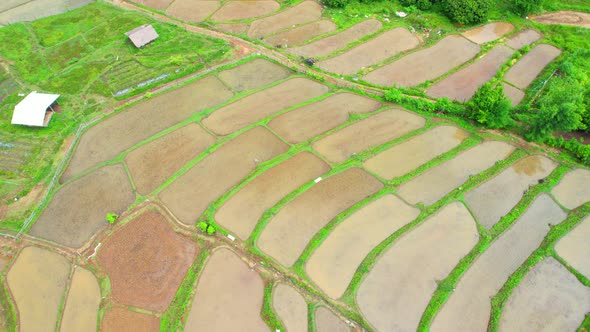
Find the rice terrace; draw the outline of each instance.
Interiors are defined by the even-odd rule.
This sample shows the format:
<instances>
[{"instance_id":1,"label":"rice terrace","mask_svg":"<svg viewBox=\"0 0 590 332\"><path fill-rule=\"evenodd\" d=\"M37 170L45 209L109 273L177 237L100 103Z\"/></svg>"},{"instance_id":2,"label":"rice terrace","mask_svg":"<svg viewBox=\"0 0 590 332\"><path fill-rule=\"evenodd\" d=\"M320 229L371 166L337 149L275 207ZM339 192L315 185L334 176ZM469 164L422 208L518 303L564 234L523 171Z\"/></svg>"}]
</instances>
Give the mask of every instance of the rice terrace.
<instances>
[{"instance_id":1,"label":"rice terrace","mask_svg":"<svg viewBox=\"0 0 590 332\"><path fill-rule=\"evenodd\" d=\"M585 0L4 0L0 5L0 331L268 331L272 332L391 331L590 331L590 145L583 139L590 139L590 3Z\"/></svg>"}]
</instances>

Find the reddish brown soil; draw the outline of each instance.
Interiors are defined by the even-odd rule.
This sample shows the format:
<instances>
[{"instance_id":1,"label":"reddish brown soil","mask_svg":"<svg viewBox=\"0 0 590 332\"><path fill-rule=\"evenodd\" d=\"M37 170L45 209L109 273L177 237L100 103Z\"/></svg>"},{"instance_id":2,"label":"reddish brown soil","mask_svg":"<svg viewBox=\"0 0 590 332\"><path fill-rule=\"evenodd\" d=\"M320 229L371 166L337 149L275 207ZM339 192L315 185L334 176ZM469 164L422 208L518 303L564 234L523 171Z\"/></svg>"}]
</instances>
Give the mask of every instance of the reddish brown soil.
<instances>
[{"instance_id":1,"label":"reddish brown soil","mask_svg":"<svg viewBox=\"0 0 590 332\"><path fill-rule=\"evenodd\" d=\"M196 244L176 233L161 214L155 211L148 210L112 235L105 241L97 256L99 264L107 271L111 282L112 292L112 297L115 302L160 312L166 310L173 298L188 269L193 262L198 250Z\"/></svg>"},{"instance_id":2,"label":"reddish brown soil","mask_svg":"<svg viewBox=\"0 0 590 332\"><path fill-rule=\"evenodd\" d=\"M531 29L527 29L521 31L517 34L506 41L506 45L515 49L519 49L523 47L531 44L541 38L540 33L535 30Z\"/></svg>"},{"instance_id":3,"label":"reddish brown soil","mask_svg":"<svg viewBox=\"0 0 590 332\"><path fill-rule=\"evenodd\" d=\"M512 107L513 106L515 106L521 102L525 95L525 93L521 90L517 88L506 83L502 83L503 91L507 98L511 100Z\"/></svg>"},{"instance_id":4,"label":"reddish brown soil","mask_svg":"<svg viewBox=\"0 0 590 332\"><path fill-rule=\"evenodd\" d=\"M512 24L504 22L493 22L464 32L461 34L465 37L478 44L484 44L488 42L493 41L514 30L514 26Z\"/></svg>"},{"instance_id":5,"label":"reddish brown soil","mask_svg":"<svg viewBox=\"0 0 590 332\"><path fill-rule=\"evenodd\" d=\"M127 310L124 308L116 307L106 311L101 324L101 331L106 332L134 332L143 331L141 332L159 331L160 325L160 319L154 316L139 313Z\"/></svg>"}]
</instances>

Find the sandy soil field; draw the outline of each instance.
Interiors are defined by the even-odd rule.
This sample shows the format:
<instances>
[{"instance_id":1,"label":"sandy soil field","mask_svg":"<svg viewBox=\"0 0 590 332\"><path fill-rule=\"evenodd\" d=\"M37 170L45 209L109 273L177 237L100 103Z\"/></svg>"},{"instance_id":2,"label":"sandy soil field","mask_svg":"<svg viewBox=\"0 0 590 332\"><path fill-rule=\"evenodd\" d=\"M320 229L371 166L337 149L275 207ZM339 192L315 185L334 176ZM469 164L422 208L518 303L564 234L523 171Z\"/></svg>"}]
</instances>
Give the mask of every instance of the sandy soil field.
<instances>
[{"instance_id":1,"label":"sandy soil field","mask_svg":"<svg viewBox=\"0 0 590 332\"><path fill-rule=\"evenodd\" d=\"M478 241L478 234L475 223L468 210L461 203L455 202L446 206L419 226L396 241L377 261L369 273L362 282L357 294L357 303L364 316L374 328L380 331L405 331L416 330L421 317L433 293L437 288L437 280L442 280L471 249Z\"/></svg>"},{"instance_id":2,"label":"sandy soil field","mask_svg":"<svg viewBox=\"0 0 590 332\"><path fill-rule=\"evenodd\" d=\"M590 28L590 13L577 12L571 11L557 11L559 12L545 14L543 15L532 17L533 20L540 23L549 24L560 24L576 26Z\"/></svg>"},{"instance_id":3,"label":"sandy soil field","mask_svg":"<svg viewBox=\"0 0 590 332\"><path fill-rule=\"evenodd\" d=\"M289 147L269 131L261 127L257 127L240 135L209 155L163 190L158 196L162 201L180 221L188 225L193 224L213 201L238 183L261 163L287 151Z\"/></svg>"},{"instance_id":4,"label":"sandy soil field","mask_svg":"<svg viewBox=\"0 0 590 332\"><path fill-rule=\"evenodd\" d=\"M493 78L501 67L512 55L514 51L510 48L503 45L497 45L488 53L468 66L446 77L442 80L431 86L426 92L430 97L441 98L445 97L461 102L465 102L471 99L479 87Z\"/></svg>"},{"instance_id":5,"label":"sandy soil field","mask_svg":"<svg viewBox=\"0 0 590 332\"><path fill-rule=\"evenodd\" d=\"M419 202L423 203L427 205L431 205L462 184L472 175L477 174L491 167L498 161L506 158L514 151L514 147L506 143L494 141L486 142L461 153L454 158L439 165L415 177L411 180L401 185L398 189L398 194L411 204L415 204Z\"/></svg>"},{"instance_id":6,"label":"sandy soil field","mask_svg":"<svg viewBox=\"0 0 590 332\"><path fill-rule=\"evenodd\" d=\"M552 193L558 201L568 209L573 209L580 205L590 201L590 170L582 169L576 169L566 174L559 183L552 189Z\"/></svg>"},{"instance_id":7,"label":"sandy soil field","mask_svg":"<svg viewBox=\"0 0 590 332\"><path fill-rule=\"evenodd\" d=\"M127 175L121 163L101 168L81 178L69 183L57 191L46 208L35 222L29 233L34 236L44 238L71 247L80 247L99 231L108 225L105 217L107 213L121 214L136 199Z\"/></svg>"},{"instance_id":8,"label":"sandy soil field","mask_svg":"<svg viewBox=\"0 0 590 332\"><path fill-rule=\"evenodd\" d=\"M579 272L588 278L590 278L590 241L587 240L590 238L590 217L586 217L583 221L579 223L576 227L557 242L555 249L558 255L563 258L574 268Z\"/></svg>"},{"instance_id":9,"label":"sandy soil field","mask_svg":"<svg viewBox=\"0 0 590 332\"><path fill-rule=\"evenodd\" d=\"M96 277L88 270L78 267L75 271L73 275L71 284L66 301L62 320L61 322L60 331L69 332L92 331L96 329L98 318L98 312L101 299L101 291Z\"/></svg>"},{"instance_id":10,"label":"sandy soil field","mask_svg":"<svg viewBox=\"0 0 590 332\"><path fill-rule=\"evenodd\" d=\"M108 118L87 130L81 137L74 154L66 170L60 179L63 182L97 164L113 158L134 145L167 128L184 120L194 113L219 104L228 99L233 95L223 84L220 80L213 76L209 76L200 80L175 90L156 96L132 106L124 111Z\"/></svg>"},{"instance_id":11,"label":"sandy soil field","mask_svg":"<svg viewBox=\"0 0 590 332\"><path fill-rule=\"evenodd\" d=\"M505 35L513 31L514 27L512 24L504 22L494 22L472 29L463 32L462 35L472 41L478 44L484 44L496 40Z\"/></svg>"},{"instance_id":12,"label":"sandy soil field","mask_svg":"<svg viewBox=\"0 0 590 332\"><path fill-rule=\"evenodd\" d=\"M269 14L279 9L280 5L276 1L270 0L233 0L226 3L212 15L211 20L216 21L228 21L252 18Z\"/></svg>"},{"instance_id":13,"label":"sandy soil field","mask_svg":"<svg viewBox=\"0 0 590 332\"><path fill-rule=\"evenodd\" d=\"M214 0L176 0L167 8L166 13L171 16L190 22L199 22L204 20L216 11L220 6L220 1Z\"/></svg>"},{"instance_id":14,"label":"sandy soil field","mask_svg":"<svg viewBox=\"0 0 590 332\"><path fill-rule=\"evenodd\" d=\"M303 43L308 40L333 31L337 29L336 25L331 20L323 19L293 28L264 38L266 43L273 46L279 45L283 46L287 45L297 45Z\"/></svg>"},{"instance_id":15,"label":"sandy soil field","mask_svg":"<svg viewBox=\"0 0 590 332\"><path fill-rule=\"evenodd\" d=\"M299 187L329 171L330 167L322 160L309 152L302 152L274 167L257 177L245 186L222 206L215 215L215 220L244 240L248 238L264 212L276 204L284 197Z\"/></svg>"},{"instance_id":16,"label":"sandy soil field","mask_svg":"<svg viewBox=\"0 0 590 332\"><path fill-rule=\"evenodd\" d=\"M256 89L264 86L276 81L286 78L290 75L290 71L286 68L264 59L258 58L234 68L223 71L218 74L221 80L231 87L231 89L237 92L241 92L247 90Z\"/></svg>"},{"instance_id":17,"label":"sandy soil field","mask_svg":"<svg viewBox=\"0 0 590 332\"><path fill-rule=\"evenodd\" d=\"M321 306L322 307L317 308L315 314L315 319L316 331L321 332L347 332L351 331L350 327L349 327L332 312L325 307Z\"/></svg>"},{"instance_id":18,"label":"sandy soil field","mask_svg":"<svg viewBox=\"0 0 590 332\"><path fill-rule=\"evenodd\" d=\"M531 29L526 29L521 31L514 36L510 38L506 41L506 45L515 49L520 49L525 46L529 45L535 42L541 38L540 33L535 30Z\"/></svg>"},{"instance_id":19,"label":"sandy soil field","mask_svg":"<svg viewBox=\"0 0 590 332\"><path fill-rule=\"evenodd\" d=\"M140 194L146 195L155 189L190 160L196 157L215 142L215 138L204 130L202 127L195 123L191 123L160 138L144 145L133 151L128 154L125 160L137 189Z\"/></svg>"},{"instance_id":20,"label":"sandy soil field","mask_svg":"<svg viewBox=\"0 0 590 332\"><path fill-rule=\"evenodd\" d=\"M99 263L107 272L111 281L112 297L115 302L159 312L163 312L169 305L185 275L195 258L198 250L197 245L188 239L177 234L159 212L148 210L117 231L106 240L98 252L97 258Z\"/></svg>"},{"instance_id":21,"label":"sandy soil field","mask_svg":"<svg viewBox=\"0 0 590 332\"><path fill-rule=\"evenodd\" d=\"M436 127L422 134L413 137L380 153L364 162L364 167L384 178L390 180L394 178L399 177L411 171L432 159L452 149L460 144L460 143L470 135L460 128L445 125Z\"/></svg>"},{"instance_id":22,"label":"sandy soil field","mask_svg":"<svg viewBox=\"0 0 590 332\"><path fill-rule=\"evenodd\" d=\"M222 135L226 135L243 128L275 113L321 95L328 92L328 87L314 81L304 78L296 77L272 87L248 96L236 101L213 112L210 116L203 120L203 124L217 134Z\"/></svg>"},{"instance_id":23,"label":"sandy soil field","mask_svg":"<svg viewBox=\"0 0 590 332\"><path fill-rule=\"evenodd\" d=\"M61 302L68 280L70 269L70 263L63 256L37 247L26 247L22 251L7 274L6 280L19 314L18 318L20 331L42 331L53 330L56 325Z\"/></svg>"},{"instance_id":24,"label":"sandy soil field","mask_svg":"<svg viewBox=\"0 0 590 332\"><path fill-rule=\"evenodd\" d=\"M307 57L317 57L326 56L338 50L346 48L351 43L368 35L376 32L382 27L382 23L375 19L368 19L334 35L323 38L306 45L301 46L289 49L290 53Z\"/></svg>"},{"instance_id":25,"label":"sandy soil field","mask_svg":"<svg viewBox=\"0 0 590 332\"><path fill-rule=\"evenodd\" d=\"M274 288L272 298L272 305L275 311L289 332L308 332L307 325L308 325L307 318L307 304L303 297L293 288L285 284L281 283Z\"/></svg>"},{"instance_id":26,"label":"sandy soil field","mask_svg":"<svg viewBox=\"0 0 590 332\"><path fill-rule=\"evenodd\" d=\"M330 59L320 61L317 65L324 70L345 75L351 75L362 69L366 68L384 61L395 56L400 53L414 48L418 46L420 42L416 36L404 28L397 28L385 32L370 40Z\"/></svg>"},{"instance_id":27,"label":"sandy soil field","mask_svg":"<svg viewBox=\"0 0 590 332\"><path fill-rule=\"evenodd\" d=\"M393 195L387 195L365 206L344 220L336 227L311 256L305 266L306 272L310 277L322 290L326 294L335 299L340 298L348 286L361 262L372 249L394 232L416 218L420 210L409 206Z\"/></svg>"},{"instance_id":28,"label":"sandy soil field","mask_svg":"<svg viewBox=\"0 0 590 332\"><path fill-rule=\"evenodd\" d=\"M529 52L525 55L513 66L506 72L504 79L508 82L522 89L526 89L547 65L561 54L561 51L553 46L546 44L541 44L536 46Z\"/></svg>"},{"instance_id":29,"label":"sandy soil field","mask_svg":"<svg viewBox=\"0 0 590 332\"><path fill-rule=\"evenodd\" d=\"M353 154L361 152L367 149L387 142L404 135L423 126L425 122L424 118L399 108L394 109L383 112L377 114L354 123L313 143L312 147L327 159L332 162L342 162L349 158Z\"/></svg>"},{"instance_id":30,"label":"sandy soil field","mask_svg":"<svg viewBox=\"0 0 590 332\"><path fill-rule=\"evenodd\" d=\"M483 331L487 330L491 309L490 298L496 294L514 271L518 268L541 243L550 229L550 225L557 225L567 216L556 203L547 195L543 194L536 199L527 210L508 231L495 240L491 245L472 265L465 273L456 287L453 293L436 316L431 327L431 331Z\"/></svg>"},{"instance_id":31,"label":"sandy soil field","mask_svg":"<svg viewBox=\"0 0 590 332\"><path fill-rule=\"evenodd\" d=\"M234 253L228 249L222 248L215 251L209 258L201 274L192 305L186 322L185 331L189 332L206 330L211 332L244 331L267 331L268 327L263 321L260 316L263 298L263 279Z\"/></svg>"},{"instance_id":32,"label":"sandy soil field","mask_svg":"<svg viewBox=\"0 0 590 332\"><path fill-rule=\"evenodd\" d=\"M590 288L583 286L566 268L553 258L548 258L539 263L527 274L516 288L506 303L499 325L499 331L523 331L527 330L536 331L550 330L555 331L575 331L581 324L586 313L590 312Z\"/></svg>"},{"instance_id":33,"label":"sandy soil field","mask_svg":"<svg viewBox=\"0 0 590 332\"><path fill-rule=\"evenodd\" d=\"M480 50L479 46L458 35L451 35L444 38L432 47L426 48L407 55L400 59L375 70L366 75L363 79L371 83L387 86L396 85L402 87L413 86L439 77L450 70L470 60L478 54Z\"/></svg>"},{"instance_id":34,"label":"sandy soil field","mask_svg":"<svg viewBox=\"0 0 590 332\"><path fill-rule=\"evenodd\" d=\"M351 168L321 181L285 205L269 222L262 232L257 244L260 249L283 265L290 266L295 262L313 236L333 218L357 202L373 194L383 187L383 184L366 172L358 168Z\"/></svg>"},{"instance_id":35,"label":"sandy soil field","mask_svg":"<svg viewBox=\"0 0 590 332\"><path fill-rule=\"evenodd\" d=\"M131 311L121 307L115 307L106 311L101 323L101 331L134 332L138 331L147 332L157 332L160 328L160 320L158 317Z\"/></svg>"},{"instance_id":36,"label":"sandy soil field","mask_svg":"<svg viewBox=\"0 0 590 332\"><path fill-rule=\"evenodd\" d=\"M464 195L465 201L468 205L480 224L487 228L491 228L518 203L525 191L532 185L537 184L539 180L544 178L550 174L557 165L555 162L544 157L536 155L531 155L520 160L491 179Z\"/></svg>"},{"instance_id":37,"label":"sandy soil field","mask_svg":"<svg viewBox=\"0 0 590 332\"><path fill-rule=\"evenodd\" d=\"M289 142L295 144L308 140L340 125L344 123L348 120L351 113L358 114L374 111L380 108L382 104L376 100L350 93L338 93L320 101L303 106L278 116L269 122L269 127L279 135Z\"/></svg>"},{"instance_id":38,"label":"sandy soil field","mask_svg":"<svg viewBox=\"0 0 590 332\"><path fill-rule=\"evenodd\" d=\"M259 38L293 26L317 20L321 17L322 11L321 5L314 1L304 1L296 5L274 15L257 20L252 23L247 33L248 37L255 38Z\"/></svg>"}]
</instances>

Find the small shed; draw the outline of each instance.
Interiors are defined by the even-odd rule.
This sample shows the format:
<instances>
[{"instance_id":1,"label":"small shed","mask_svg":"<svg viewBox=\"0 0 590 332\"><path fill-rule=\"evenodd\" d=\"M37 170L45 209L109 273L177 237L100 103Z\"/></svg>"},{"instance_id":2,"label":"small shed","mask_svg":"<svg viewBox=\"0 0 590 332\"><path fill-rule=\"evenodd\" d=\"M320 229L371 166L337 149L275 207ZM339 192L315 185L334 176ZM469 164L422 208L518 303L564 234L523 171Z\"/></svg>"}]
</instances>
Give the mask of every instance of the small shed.
<instances>
[{"instance_id":1,"label":"small shed","mask_svg":"<svg viewBox=\"0 0 590 332\"><path fill-rule=\"evenodd\" d=\"M13 124L42 127L47 127L52 116L55 110L51 107L56 104L56 102L60 95L56 94L46 94L33 91L23 99L20 103L15 106L11 122Z\"/></svg>"},{"instance_id":2,"label":"small shed","mask_svg":"<svg viewBox=\"0 0 590 332\"><path fill-rule=\"evenodd\" d=\"M147 24L141 26L130 31L125 33L129 38L134 45L138 48L140 48L151 42L159 37L159 36L152 26Z\"/></svg>"}]
</instances>

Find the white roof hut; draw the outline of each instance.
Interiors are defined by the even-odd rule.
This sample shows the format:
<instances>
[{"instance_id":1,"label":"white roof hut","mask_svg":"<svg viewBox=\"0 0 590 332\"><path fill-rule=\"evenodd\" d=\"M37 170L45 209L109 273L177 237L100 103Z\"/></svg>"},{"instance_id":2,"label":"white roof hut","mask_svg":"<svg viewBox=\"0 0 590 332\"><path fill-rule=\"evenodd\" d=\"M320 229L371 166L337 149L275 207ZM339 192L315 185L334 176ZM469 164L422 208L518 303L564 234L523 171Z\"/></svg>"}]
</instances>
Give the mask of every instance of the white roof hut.
<instances>
[{"instance_id":1,"label":"white roof hut","mask_svg":"<svg viewBox=\"0 0 590 332\"><path fill-rule=\"evenodd\" d=\"M47 127L54 112L52 106L61 95L55 94L44 94L33 91L23 99L20 103L15 106L11 123L21 125L43 127Z\"/></svg>"},{"instance_id":2,"label":"white roof hut","mask_svg":"<svg viewBox=\"0 0 590 332\"><path fill-rule=\"evenodd\" d=\"M138 48L140 48L158 38L159 36L152 26L147 24L141 26L130 31L125 33L129 38L134 45Z\"/></svg>"}]
</instances>

